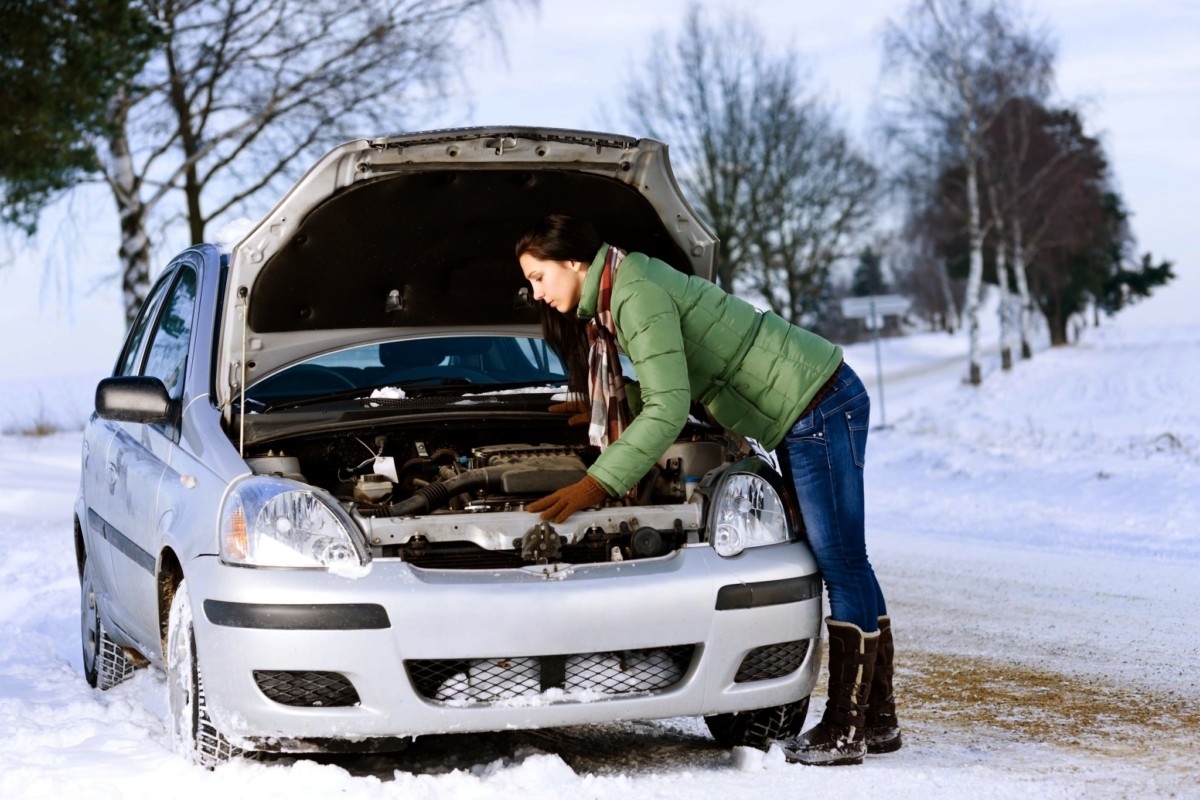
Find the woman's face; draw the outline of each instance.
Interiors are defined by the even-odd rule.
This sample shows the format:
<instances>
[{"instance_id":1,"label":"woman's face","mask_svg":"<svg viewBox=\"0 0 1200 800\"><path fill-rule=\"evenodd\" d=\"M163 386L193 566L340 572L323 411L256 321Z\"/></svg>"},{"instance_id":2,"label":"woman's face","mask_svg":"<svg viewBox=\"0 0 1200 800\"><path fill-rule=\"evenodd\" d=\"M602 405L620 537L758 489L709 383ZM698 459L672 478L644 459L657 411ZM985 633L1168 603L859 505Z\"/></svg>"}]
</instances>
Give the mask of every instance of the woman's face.
<instances>
[{"instance_id":1,"label":"woman's face","mask_svg":"<svg viewBox=\"0 0 1200 800\"><path fill-rule=\"evenodd\" d=\"M543 301L561 313L570 313L578 304L588 265L578 261L562 261L542 260L527 252L518 258L525 277L531 284L534 299Z\"/></svg>"}]
</instances>

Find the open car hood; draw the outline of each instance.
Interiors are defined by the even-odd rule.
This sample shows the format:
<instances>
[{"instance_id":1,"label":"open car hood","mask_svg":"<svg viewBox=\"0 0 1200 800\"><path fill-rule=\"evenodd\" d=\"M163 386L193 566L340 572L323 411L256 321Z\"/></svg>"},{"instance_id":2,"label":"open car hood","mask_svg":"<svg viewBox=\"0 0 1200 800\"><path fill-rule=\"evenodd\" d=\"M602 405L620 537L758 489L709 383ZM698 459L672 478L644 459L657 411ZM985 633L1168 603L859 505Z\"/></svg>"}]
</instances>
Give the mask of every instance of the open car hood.
<instances>
[{"instance_id":1,"label":"open car hood","mask_svg":"<svg viewBox=\"0 0 1200 800\"><path fill-rule=\"evenodd\" d=\"M512 250L525 226L552 212L590 219L609 243L662 258L679 270L712 279L718 241L685 201L671 172L665 143L608 134L537 128L474 128L411 134L345 143L322 157L232 250L220 327L215 382L218 403L227 416L243 378L247 386L292 363L355 344L464 327L537 331L538 317Z\"/></svg>"}]
</instances>

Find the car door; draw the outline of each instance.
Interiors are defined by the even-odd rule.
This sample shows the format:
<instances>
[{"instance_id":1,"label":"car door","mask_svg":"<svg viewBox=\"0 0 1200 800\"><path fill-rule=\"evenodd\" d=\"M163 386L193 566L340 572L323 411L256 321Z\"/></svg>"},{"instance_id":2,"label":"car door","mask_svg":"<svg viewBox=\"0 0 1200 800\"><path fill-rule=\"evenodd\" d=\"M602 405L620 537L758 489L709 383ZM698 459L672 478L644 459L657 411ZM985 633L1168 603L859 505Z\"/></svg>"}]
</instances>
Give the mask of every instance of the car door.
<instances>
[{"instance_id":1,"label":"car door","mask_svg":"<svg viewBox=\"0 0 1200 800\"><path fill-rule=\"evenodd\" d=\"M178 440L177 422L159 424L117 422L108 467L117 477L112 523L118 543L113 556L113 566L120 618L114 613L114 621L133 639L145 648L156 647L160 635L158 619L156 572L158 554L160 489L172 451ZM174 265L168 289L150 327L141 367L137 374L161 379L172 401L178 404L182 397L196 303L197 272L194 265L185 261Z\"/></svg>"},{"instance_id":2,"label":"car door","mask_svg":"<svg viewBox=\"0 0 1200 800\"><path fill-rule=\"evenodd\" d=\"M82 525L93 576L95 590L108 617L115 615L120 618L128 616L116 606L115 559L123 558L119 550L124 546L116 520L124 520L125 499L122 477L117 467L119 460L113 452L119 424L93 414L85 429L82 450L82 495L84 503ZM170 282L166 276L153 286L129 331L112 373L113 377L136 375L140 372L148 334Z\"/></svg>"}]
</instances>

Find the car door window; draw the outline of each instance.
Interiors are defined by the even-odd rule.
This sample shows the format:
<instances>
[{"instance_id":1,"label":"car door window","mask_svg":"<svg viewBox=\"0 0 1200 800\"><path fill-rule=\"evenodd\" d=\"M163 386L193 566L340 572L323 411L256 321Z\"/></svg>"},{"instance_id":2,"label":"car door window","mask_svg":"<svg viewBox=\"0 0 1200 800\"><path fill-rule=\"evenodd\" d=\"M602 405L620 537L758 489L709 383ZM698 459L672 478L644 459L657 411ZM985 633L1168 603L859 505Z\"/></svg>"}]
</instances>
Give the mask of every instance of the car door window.
<instances>
[{"instance_id":1,"label":"car door window","mask_svg":"<svg viewBox=\"0 0 1200 800\"><path fill-rule=\"evenodd\" d=\"M141 346L155 316L156 309L162 296L170 284L170 280L162 279L152 290L143 304L131 328L116 368L114 375L118 376L137 375L140 363Z\"/></svg>"},{"instance_id":2,"label":"car door window","mask_svg":"<svg viewBox=\"0 0 1200 800\"><path fill-rule=\"evenodd\" d=\"M160 378L172 399L179 400L182 396L184 373L190 341L196 296L196 273L192 268L184 267L153 330L143 375Z\"/></svg>"}]
</instances>

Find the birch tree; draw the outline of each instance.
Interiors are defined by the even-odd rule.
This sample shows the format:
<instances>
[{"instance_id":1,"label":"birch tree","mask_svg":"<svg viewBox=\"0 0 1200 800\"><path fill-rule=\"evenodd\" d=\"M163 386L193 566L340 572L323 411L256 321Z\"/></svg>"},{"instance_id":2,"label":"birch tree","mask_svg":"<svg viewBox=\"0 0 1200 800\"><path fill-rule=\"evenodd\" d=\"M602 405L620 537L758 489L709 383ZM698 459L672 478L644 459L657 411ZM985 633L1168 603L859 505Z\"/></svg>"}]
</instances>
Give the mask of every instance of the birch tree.
<instances>
[{"instance_id":1,"label":"birch tree","mask_svg":"<svg viewBox=\"0 0 1200 800\"><path fill-rule=\"evenodd\" d=\"M1010 300L1008 251L1005 227L1005 216L998 199L999 192L994 182L988 181L987 185L991 216L995 237L995 271L1000 295L999 310L999 340L1002 370L1012 369L1011 324L1009 310Z\"/></svg>"},{"instance_id":2,"label":"birch tree","mask_svg":"<svg viewBox=\"0 0 1200 800\"><path fill-rule=\"evenodd\" d=\"M886 102L887 132L909 160L929 163L950 155L964 166L964 187L958 210L969 244L969 263L964 313L968 332L968 382L978 385L982 380L979 316L983 274L983 245L987 233L982 208L980 173L985 152L983 141L1007 98L1022 95L1040 96L1048 90L1053 55L1043 33L1029 29L1002 0L921 0L911 7L903 26L890 21L885 33L885 70L894 85Z\"/></svg>"},{"instance_id":3,"label":"birch tree","mask_svg":"<svg viewBox=\"0 0 1200 800\"><path fill-rule=\"evenodd\" d=\"M330 145L356 137L398 132L412 126L449 95L460 50L481 37L499 35L494 10L503 5L534 0L276 0L136 0L161 33L159 46L139 73L112 96L105 133L88 139L117 208L124 312L128 321L135 315L150 285L153 221L184 219L191 243L203 242L215 220L253 208L261 194L279 193Z\"/></svg>"},{"instance_id":4,"label":"birch tree","mask_svg":"<svg viewBox=\"0 0 1200 800\"><path fill-rule=\"evenodd\" d=\"M984 249L984 261L995 265L998 284L1005 286L1007 272L1027 278L1030 295L1047 323L1052 346L1068 344L1068 322L1089 308L1112 313L1172 279L1171 262L1154 263L1148 256L1137 262L1133 255L1135 241L1124 202L1114 187L1115 179L1100 140L1087 134L1078 113L1069 109L1048 109L1026 100L1013 102L993 129L981 177L988 201L983 207L985 228L990 230ZM941 213L926 215L924 237L932 242L943 260L957 264L966 260L967 238L949 201L931 203ZM1013 158L995 141L1007 127L1005 120L1018 111L1022 124L1020 159ZM938 186L943 197L960 195L965 165L948 165ZM1014 176L1005 178L997 165L1010 168Z\"/></svg>"},{"instance_id":5,"label":"birch tree","mask_svg":"<svg viewBox=\"0 0 1200 800\"><path fill-rule=\"evenodd\" d=\"M1002 365L1011 366L1008 337L1013 324L1019 337L1021 357L1032 358L1030 324L1035 303L1029 289L1028 266L1043 244L1052 245L1056 229L1052 224L1062 223L1056 208L1070 198L1072 181L1080 180L1078 168L1088 152L1087 148L1063 139L1065 111L1055 112L1028 98L1014 98L1006 102L986 141L991 215L996 222L997 273L1003 295L1007 293L1007 279L1010 271L1015 285L1018 309L1015 321L1005 312L1001 319Z\"/></svg>"}]
</instances>

